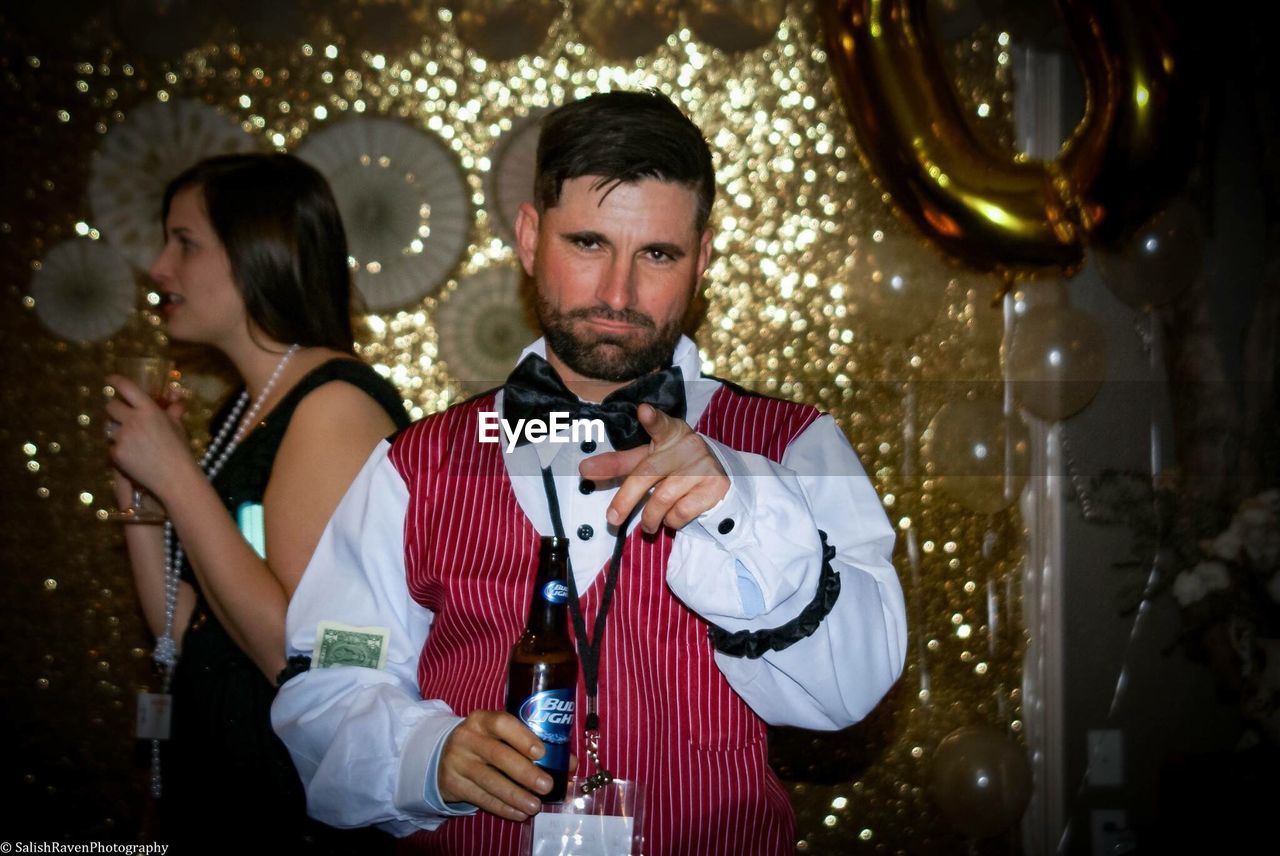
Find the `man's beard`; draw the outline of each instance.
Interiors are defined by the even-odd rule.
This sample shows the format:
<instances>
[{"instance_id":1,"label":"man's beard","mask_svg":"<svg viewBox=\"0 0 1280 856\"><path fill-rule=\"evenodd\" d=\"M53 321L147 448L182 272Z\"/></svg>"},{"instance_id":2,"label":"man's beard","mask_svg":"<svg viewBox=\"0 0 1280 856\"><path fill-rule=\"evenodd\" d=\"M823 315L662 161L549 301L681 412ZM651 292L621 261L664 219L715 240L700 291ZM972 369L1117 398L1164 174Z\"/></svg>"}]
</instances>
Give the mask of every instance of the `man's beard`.
<instances>
[{"instance_id":1,"label":"man's beard","mask_svg":"<svg viewBox=\"0 0 1280 856\"><path fill-rule=\"evenodd\" d=\"M535 309L549 348L571 369L582 377L612 382L626 382L668 366L681 333L681 319L677 318L662 327L657 327L651 318L634 310L614 310L601 306L580 308L564 312L555 309L540 294L535 293ZM635 325L637 331L627 336L598 333L582 337L574 328L574 321L591 319L605 320ZM637 334L643 335L636 341Z\"/></svg>"}]
</instances>

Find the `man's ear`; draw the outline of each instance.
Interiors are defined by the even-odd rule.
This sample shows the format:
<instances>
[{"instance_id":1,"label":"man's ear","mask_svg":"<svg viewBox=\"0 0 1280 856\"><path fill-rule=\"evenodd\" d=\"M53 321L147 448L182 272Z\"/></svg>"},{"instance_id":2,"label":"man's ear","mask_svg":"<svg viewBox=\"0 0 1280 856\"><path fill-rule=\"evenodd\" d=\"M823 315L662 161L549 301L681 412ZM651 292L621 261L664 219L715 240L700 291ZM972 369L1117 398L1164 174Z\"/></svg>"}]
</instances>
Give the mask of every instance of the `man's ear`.
<instances>
[{"instance_id":1,"label":"man's ear","mask_svg":"<svg viewBox=\"0 0 1280 856\"><path fill-rule=\"evenodd\" d=\"M539 213L529 201L520 204L515 224L517 251L526 274L530 276L534 275L534 264L536 257L540 219Z\"/></svg>"},{"instance_id":2,"label":"man's ear","mask_svg":"<svg viewBox=\"0 0 1280 856\"><path fill-rule=\"evenodd\" d=\"M705 229L700 239L698 255L696 267L696 279L700 280L709 264L712 251L712 231L709 229Z\"/></svg>"}]
</instances>

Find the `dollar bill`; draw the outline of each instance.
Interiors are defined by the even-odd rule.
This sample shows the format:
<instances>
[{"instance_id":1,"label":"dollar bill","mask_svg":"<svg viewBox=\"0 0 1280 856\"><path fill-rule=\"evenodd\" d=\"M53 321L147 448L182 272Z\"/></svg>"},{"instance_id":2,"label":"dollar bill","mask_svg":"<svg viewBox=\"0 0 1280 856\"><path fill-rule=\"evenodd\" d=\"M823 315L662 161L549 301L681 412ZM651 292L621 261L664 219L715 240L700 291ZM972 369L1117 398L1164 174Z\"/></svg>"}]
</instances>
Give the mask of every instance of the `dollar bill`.
<instances>
[{"instance_id":1,"label":"dollar bill","mask_svg":"<svg viewBox=\"0 0 1280 856\"><path fill-rule=\"evenodd\" d=\"M312 659L312 668L326 668L336 666L357 666L383 670L386 661L389 635L389 629L381 627L355 627L338 622L324 621L318 624L317 639Z\"/></svg>"}]
</instances>

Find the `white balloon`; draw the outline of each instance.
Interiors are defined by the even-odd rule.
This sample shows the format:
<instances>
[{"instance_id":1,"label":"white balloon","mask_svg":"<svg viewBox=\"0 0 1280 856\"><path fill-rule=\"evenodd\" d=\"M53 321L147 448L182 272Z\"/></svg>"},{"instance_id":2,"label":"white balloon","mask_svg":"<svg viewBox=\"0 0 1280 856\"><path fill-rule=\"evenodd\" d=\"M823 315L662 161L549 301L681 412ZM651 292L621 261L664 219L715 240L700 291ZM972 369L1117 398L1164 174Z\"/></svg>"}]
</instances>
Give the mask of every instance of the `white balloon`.
<instances>
[{"instance_id":1,"label":"white balloon","mask_svg":"<svg viewBox=\"0 0 1280 856\"><path fill-rule=\"evenodd\" d=\"M1007 367L1015 398L1029 412L1044 419L1059 421L1074 415L1090 403L1102 385L1106 370L1106 338L1102 327L1087 313L1073 308L1044 306L1032 308L1017 321L1007 357Z\"/></svg>"}]
</instances>

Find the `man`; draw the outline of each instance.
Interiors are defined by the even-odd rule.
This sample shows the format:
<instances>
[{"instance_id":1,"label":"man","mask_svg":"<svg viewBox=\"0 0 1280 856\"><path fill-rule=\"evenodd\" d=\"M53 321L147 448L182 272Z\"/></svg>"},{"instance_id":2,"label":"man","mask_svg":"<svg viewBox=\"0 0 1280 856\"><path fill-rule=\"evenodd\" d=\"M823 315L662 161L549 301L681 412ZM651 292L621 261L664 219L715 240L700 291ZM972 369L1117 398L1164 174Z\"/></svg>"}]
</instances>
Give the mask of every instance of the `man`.
<instances>
[{"instance_id":1,"label":"man","mask_svg":"<svg viewBox=\"0 0 1280 856\"><path fill-rule=\"evenodd\" d=\"M700 375L697 348L679 333L711 253L708 219L715 186L710 154L699 130L658 93L607 93L566 105L544 119L533 205L522 205L517 221L518 255L535 282L537 316L546 337L530 346L505 386L421 421L377 450L334 515L289 609L290 655L310 654L320 621L389 628L385 667L315 668L285 683L272 718L307 784L309 811L335 826L378 824L431 852L503 854L517 851L521 822L537 812L551 781L533 762L545 751L538 739L503 707L506 658L523 626L536 567L539 534L570 533L570 562L587 628L593 628L606 589L613 589L599 651L598 722L587 722L589 683L579 682L573 752L585 760L584 725L599 728L599 766L646 789L645 852L652 854L783 853L794 849L794 821L787 796L766 762L765 722L819 729L843 728L863 717L893 684L902 669L906 639L902 592L889 559L894 535L869 482L835 421L809 407L760 396ZM482 416L495 411L510 420L576 409L584 417L604 414L610 432L605 443L480 443Z\"/></svg>"}]
</instances>

